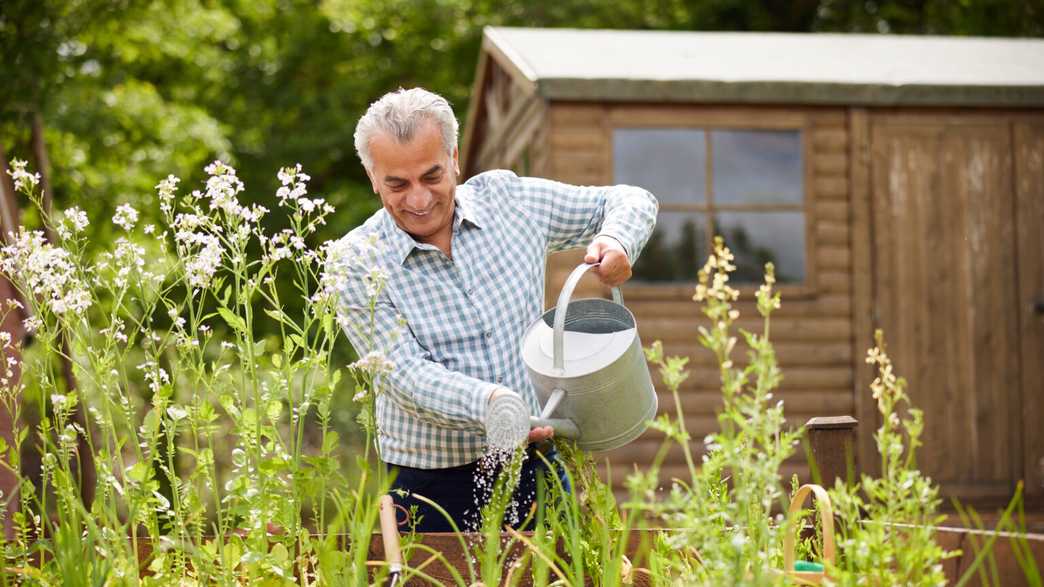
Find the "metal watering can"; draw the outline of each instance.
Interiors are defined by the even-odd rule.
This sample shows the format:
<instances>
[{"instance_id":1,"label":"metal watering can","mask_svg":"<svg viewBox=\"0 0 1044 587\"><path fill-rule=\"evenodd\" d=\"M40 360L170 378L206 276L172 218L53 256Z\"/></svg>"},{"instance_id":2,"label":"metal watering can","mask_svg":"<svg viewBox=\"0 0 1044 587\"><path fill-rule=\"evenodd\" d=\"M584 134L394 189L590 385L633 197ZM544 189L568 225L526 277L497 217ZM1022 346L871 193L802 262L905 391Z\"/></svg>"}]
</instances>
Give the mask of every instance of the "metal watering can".
<instances>
[{"instance_id":1,"label":"metal watering can","mask_svg":"<svg viewBox=\"0 0 1044 587\"><path fill-rule=\"evenodd\" d=\"M592 451L606 451L623 446L639 436L657 411L657 398L639 338L634 316L624 305L619 288L612 288L613 301L597 298L571 301L573 290L584 273L596 264L580 264L567 278L555 307L547 311L528 328L522 342L522 356L542 407L541 415L530 418L532 426L551 426L558 436L575 439L580 448Z\"/></svg>"}]
</instances>

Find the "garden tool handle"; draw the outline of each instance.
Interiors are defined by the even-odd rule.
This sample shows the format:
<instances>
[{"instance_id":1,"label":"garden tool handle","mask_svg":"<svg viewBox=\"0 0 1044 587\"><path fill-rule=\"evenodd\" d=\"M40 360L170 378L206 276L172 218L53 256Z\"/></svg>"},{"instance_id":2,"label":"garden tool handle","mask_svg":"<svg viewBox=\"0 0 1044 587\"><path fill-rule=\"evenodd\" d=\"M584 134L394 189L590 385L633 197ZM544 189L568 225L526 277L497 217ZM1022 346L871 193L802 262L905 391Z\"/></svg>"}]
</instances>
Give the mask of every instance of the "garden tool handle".
<instances>
[{"instance_id":1,"label":"garden tool handle","mask_svg":"<svg viewBox=\"0 0 1044 587\"><path fill-rule=\"evenodd\" d=\"M572 271L565 283L557 300L554 317L553 344L553 367L557 370L564 370L563 342L565 321L568 307L574 290L577 284L586 271L599 265L598 263L582 263ZM623 298L619 287L614 286L612 290L613 302L623 306Z\"/></svg>"},{"instance_id":2,"label":"garden tool handle","mask_svg":"<svg viewBox=\"0 0 1044 587\"><path fill-rule=\"evenodd\" d=\"M388 564L390 573L400 573L402 568L402 562L394 501L390 495L382 495L379 500L379 512L380 526L384 549L385 560Z\"/></svg>"},{"instance_id":3,"label":"garden tool handle","mask_svg":"<svg viewBox=\"0 0 1044 587\"><path fill-rule=\"evenodd\" d=\"M788 517L792 516L801 510L807 497L810 493L814 494L819 507L819 515L823 538L823 562L833 563L835 556L835 548L832 505L828 493L822 486L815 484L805 484L799 488L791 501L788 512ZM787 532L784 537L784 572L791 572L795 570L795 558L796 536L799 532L800 526L791 532Z\"/></svg>"}]
</instances>

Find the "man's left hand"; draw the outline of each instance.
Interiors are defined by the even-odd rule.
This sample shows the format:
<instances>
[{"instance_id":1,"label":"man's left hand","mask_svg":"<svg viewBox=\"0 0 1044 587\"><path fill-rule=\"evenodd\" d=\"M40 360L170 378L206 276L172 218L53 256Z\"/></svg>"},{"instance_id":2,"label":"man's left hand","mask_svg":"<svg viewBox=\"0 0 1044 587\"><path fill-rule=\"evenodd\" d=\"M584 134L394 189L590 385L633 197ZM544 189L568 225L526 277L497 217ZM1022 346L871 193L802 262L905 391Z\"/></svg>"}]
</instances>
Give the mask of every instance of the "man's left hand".
<instances>
[{"instance_id":1,"label":"man's left hand","mask_svg":"<svg viewBox=\"0 0 1044 587\"><path fill-rule=\"evenodd\" d=\"M628 280L632 274L631 265L623 246L614 238L602 235L595 238L588 247L584 259L584 263L599 263L599 266L594 269L602 283L611 287L617 286Z\"/></svg>"}]
</instances>

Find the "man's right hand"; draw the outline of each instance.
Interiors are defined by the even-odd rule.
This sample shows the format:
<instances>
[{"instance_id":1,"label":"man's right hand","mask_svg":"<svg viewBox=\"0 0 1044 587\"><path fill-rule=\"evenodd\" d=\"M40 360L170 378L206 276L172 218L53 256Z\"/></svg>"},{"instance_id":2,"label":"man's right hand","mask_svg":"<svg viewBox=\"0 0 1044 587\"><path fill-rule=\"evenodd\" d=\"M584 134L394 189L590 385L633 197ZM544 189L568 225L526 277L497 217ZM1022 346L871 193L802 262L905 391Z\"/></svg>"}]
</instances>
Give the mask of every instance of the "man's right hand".
<instances>
[{"instance_id":1,"label":"man's right hand","mask_svg":"<svg viewBox=\"0 0 1044 587\"><path fill-rule=\"evenodd\" d=\"M553 437L554 432L552 427L548 426L532 428L528 434L527 440L529 443L540 442L547 440ZM516 392L506 388L501 387L494 390L489 399L490 403L495 398L502 394L516 394Z\"/></svg>"}]
</instances>

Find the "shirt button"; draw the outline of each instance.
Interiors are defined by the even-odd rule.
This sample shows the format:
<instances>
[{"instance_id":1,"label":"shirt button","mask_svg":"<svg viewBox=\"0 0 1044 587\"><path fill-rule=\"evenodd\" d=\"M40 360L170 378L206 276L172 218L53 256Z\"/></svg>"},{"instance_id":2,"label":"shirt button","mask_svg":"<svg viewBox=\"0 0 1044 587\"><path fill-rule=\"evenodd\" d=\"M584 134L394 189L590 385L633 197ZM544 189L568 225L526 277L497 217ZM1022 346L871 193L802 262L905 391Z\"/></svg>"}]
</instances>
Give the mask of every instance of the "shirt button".
<instances>
[{"instance_id":1,"label":"shirt button","mask_svg":"<svg viewBox=\"0 0 1044 587\"><path fill-rule=\"evenodd\" d=\"M484 335L485 338L488 338L492 336L492 329L491 329L484 331L483 335Z\"/></svg>"}]
</instances>

